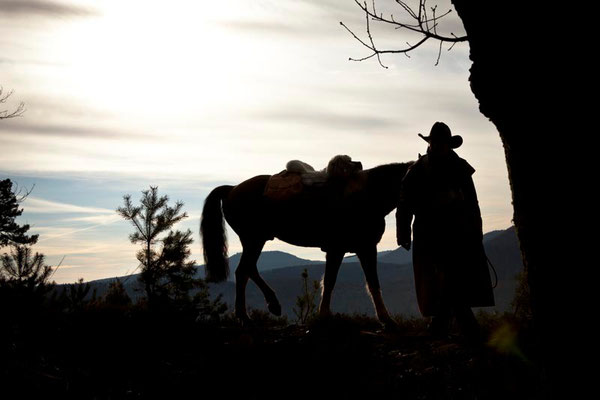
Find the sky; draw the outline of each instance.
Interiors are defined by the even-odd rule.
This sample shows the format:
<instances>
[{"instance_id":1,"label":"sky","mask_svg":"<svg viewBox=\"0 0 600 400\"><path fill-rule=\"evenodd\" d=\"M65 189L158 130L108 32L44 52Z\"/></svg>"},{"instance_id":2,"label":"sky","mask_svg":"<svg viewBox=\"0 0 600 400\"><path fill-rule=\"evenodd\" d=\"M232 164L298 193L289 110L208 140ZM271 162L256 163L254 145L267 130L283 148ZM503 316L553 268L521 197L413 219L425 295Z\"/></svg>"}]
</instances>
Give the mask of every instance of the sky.
<instances>
[{"instance_id":1,"label":"sky","mask_svg":"<svg viewBox=\"0 0 600 400\"><path fill-rule=\"evenodd\" d=\"M513 216L503 148L494 125L478 112L478 104L469 87L468 42L444 48L437 66L438 44L431 42L406 55L387 55L381 58L387 69L382 68L375 59L359 62L348 60L370 55L340 24L340 20L365 39L365 16L353 0L222 0L217 2L133 0L0 0L0 86L14 94L1 109L14 109L23 101L27 111L20 117L0 121L0 179L9 178L30 194L22 204L24 211L18 222L31 224L30 232L41 234L35 250L45 254L49 265L61 264L52 279L60 283L120 276L137 270L136 246L127 240L134 227L115 213L126 193L136 201L151 184L175 201L183 201L189 217L175 227L194 231L192 258L203 263L198 229L203 200L214 187L224 184L234 185L253 176L281 172L288 160L300 159L321 170L335 154L347 154L368 168L387 163L413 160L426 151L426 144L417 134L427 134L434 121L445 121L465 142L456 152L473 166L485 231L509 228ZM373 37L381 48L395 48L417 40L414 35L382 26L372 26ZM267 243L264 250L282 250L308 259L325 259L320 249L295 247L276 240ZM386 218L387 228L378 250L396 249L394 213ZM438 30L459 36L465 33L455 11L439 24ZM402 11L389 1L378 1L379 11L401 18ZM230 255L242 250L235 234L229 231ZM450 1L439 1L439 11L451 9Z\"/></svg>"}]
</instances>

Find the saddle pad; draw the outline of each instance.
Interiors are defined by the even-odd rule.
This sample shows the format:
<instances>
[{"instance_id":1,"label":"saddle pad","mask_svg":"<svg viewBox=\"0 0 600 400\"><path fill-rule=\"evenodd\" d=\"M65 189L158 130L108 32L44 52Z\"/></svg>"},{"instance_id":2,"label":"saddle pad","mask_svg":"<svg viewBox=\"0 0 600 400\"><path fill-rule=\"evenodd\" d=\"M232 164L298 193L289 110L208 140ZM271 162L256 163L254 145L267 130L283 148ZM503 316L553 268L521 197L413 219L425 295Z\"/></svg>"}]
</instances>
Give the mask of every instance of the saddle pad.
<instances>
[{"instance_id":1,"label":"saddle pad","mask_svg":"<svg viewBox=\"0 0 600 400\"><path fill-rule=\"evenodd\" d=\"M274 200L283 200L288 199L301 192L303 187L301 175L297 173L291 173L285 170L270 177L264 191L264 196Z\"/></svg>"}]
</instances>

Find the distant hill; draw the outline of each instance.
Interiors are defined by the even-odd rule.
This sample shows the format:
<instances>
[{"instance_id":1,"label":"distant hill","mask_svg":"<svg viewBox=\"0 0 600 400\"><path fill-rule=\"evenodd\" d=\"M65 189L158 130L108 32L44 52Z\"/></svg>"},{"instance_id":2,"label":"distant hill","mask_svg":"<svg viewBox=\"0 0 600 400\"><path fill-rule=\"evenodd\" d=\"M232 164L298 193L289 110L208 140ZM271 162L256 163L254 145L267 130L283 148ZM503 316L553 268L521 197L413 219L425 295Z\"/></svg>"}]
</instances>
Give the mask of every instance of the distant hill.
<instances>
[{"instance_id":1,"label":"distant hill","mask_svg":"<svg viewBox=\"0 0 600 400\"><path fill-rule=\"evenodd\" d=\"M262 272L278 268L301 265L319 264L323 261L316 261L300 258L291 254L280 251L263 251L260 256L257 265L259 272ZM109 284L117 278L121 279L122 281L127 280L132 282L137 281L139 274L134 274L126 276L106 278L93 281L92 282L97 285L103 286L105 283L108 288ZM239 264L241 257L241 253L236 253L229 257L230 275L229 280L234 282L234 272ZM198 276L204 278L204 274L205 264L197 265L198 272Z\"/></svg>"},{"instance_id":2,"label":"distant hill","mask_svg":"<svg viewBox=\"0 0 600 400\"><path fill-rule=\"evenodd\" d=\"M358 263L345 263L340 270L336 284L332 301L332 311L344 313L362 313L374 315L374 309L367 291L363 271ZM386 304L391 312L414 315L418 312L416 306L412 268L410 264L400 265L381 263L377 266ZM293 310L297 297L301 292L302 279L301 274L306 267L311 281L315 280L320 281L324 272L324 264L313 264L305 266L299 266L276 269L263 273L262 276L276 292L282 307L283 313L289 317L294 318ZM266 310L265 302L262 293L252 282L248 285L246 300L249 307ZM235 283L231 282L210 285L212 293L222 293L224 301L233 306L235 297Z\"/></svg>"},{"instance_id":3,"label":"distant hill","mask_svg":"<svg viewBox=\"0 0 600 400\"><path fill-rule=\"evenodd\" d=\"M321 280L324 270L324 262L305 260L284 252L270 251L262 254L258 262L258 266L262 276L275 291L282 305L283 313L294 319L293 309L297 297L300 293L302 284L301 273L306 267L310 280ZM378 271L384 299L390 312L418 316L411 258L412 254L402 248L379 253ZM497 311L507 311L514 296L516 285L515 277L523 268L515 231L512 227L506 230L490 232L484 236L484 246L489 259L496 269L498 277L498 287L494 289ZM338 276L332 302L332 311L344 313L365 313L374 316L374 309L367 291L363 272L357 260L353 256L346 258ZM235 294L235 283L230 281L217 284L210 284L210 289L213 297L221 293L225 302L233 309ZM266 306L262 293L251 280L247 288L247 305L252 308L266 310ZM129 294L134 298L140 295L135 289L138 285L136 276L130 276L125 284ZM112 279L90 282L96 288L99 296L103 293ZM230 266L233 273L239 262L240 253L230 256ZM493 283L495 277L491 272Z\"/></svg>"},{"instance_id":4,"label":"distant hill","mask_svg":"<svg viewBox=\"0 0 600 400\"><path fill-rule=\"evenodd\" d=\"M291 254L280 251L263 251L261 254L257 263L258 272L262 272L285 267L304 265L320 264L323 262L299 258ZM229 260L230 271L233 272L238 267L241 257L241 253L236 253L230 257ZM234 280L233 273L230 275L230 280ZM203 270L205 265L201 265L199 270Z\"/></svg>"},{"instance_id":5,"label":"distant hill","mask_svg":"<svg viewBox=\"0 0 600 400\"><path fill-rule=\"evenodd\" d=\"M399 264L412 263L412 250L407 251L407 250L401 247L396 248L398 249L383 251L378 253L378 261L386 263ZM355 263L359 262L357 255L352 255L344 258L343 263Z\"/></svg>"},{"instance_id":6,"label":"distant hill","mask_svg":"<svg viewBox=\"0 0 600 400\"><path fill-rule=\"evenodd\" d=\"M401 248L379 254L378 274L380 279L384 300L390 312L408 315L419 315L414 285L414 278L411 259L412 254ZM495 289L496 307L486 310L508 311L515 293L516 283L515 277L523 268L515 231L512 227L506 230L490 232L484 236L484 245L486 252L498 275L498 283ZM362 268L353 256L346 258L338 277L332 301L332 311L344 313L365 313L374 316L374 309L367 291ZM309 280L321 280L324 270L324 263L314 263L307 265L302 265L265 271L262 276L276 292L282 305L283 312L290 317L294 317L293 309L296 298L300 293L301 285L301 274L305 267L309 273ZM247 303L249 307L266 310L266 306L261 291L251 282L247 289ZM235 285L232 281L211 286L212 293L222 293L225 301L233 307L235 296ZM491 271L492 280L495 284L495 275ZM395 260L406 261L399 263Z\"/></svg>"},{"instance_id":7,"label":"distant hill","mask_svg":"<svg viewBox=\"0 0 600 400\"><path fill-rule=\"evenodd\" d=\"M398 247L398 248L394 250L384 251L378 253L378 261L386 263L399 264L412 263L412 249L408 251L402 247ZM501 235L506 231L503 230L497 230L486 233L483 238L484 246L490 241ZM344 258L344 263L358 262L358 259L356 255L352 255Z\"/></svg>"}]
</instances>

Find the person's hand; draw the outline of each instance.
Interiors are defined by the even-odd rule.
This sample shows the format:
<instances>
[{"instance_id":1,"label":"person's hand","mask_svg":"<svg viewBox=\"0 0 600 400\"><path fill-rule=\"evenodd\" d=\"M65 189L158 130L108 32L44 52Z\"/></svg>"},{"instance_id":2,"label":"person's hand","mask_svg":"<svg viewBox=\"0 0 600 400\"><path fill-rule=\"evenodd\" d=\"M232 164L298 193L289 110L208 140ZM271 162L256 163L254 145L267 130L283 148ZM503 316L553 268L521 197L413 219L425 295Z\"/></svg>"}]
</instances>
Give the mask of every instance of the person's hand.
<instances>
[{"instance_id":1,"label":"person's hand","mask_svg":"<svg viewBox=\"0 0 600 400\"><path fill-rule=\"evenodd\" d=\"M397 235L396 233L397 243L398 245L406 249L407 251L410 250L411 244L411 232L410 228L406 229L397 229Z\"/></svg>"},{"instance_id":2,"label":"person's hand","mask_svg":"<svg viewBox=\"0 0 600 400\"><path fill-rule=\"evenodd\" d=\"M410 241L402 242L398 241L398 245L406 249L407 251L410 250L411 246L411 242Z\"/></svg>"}]
</instances>

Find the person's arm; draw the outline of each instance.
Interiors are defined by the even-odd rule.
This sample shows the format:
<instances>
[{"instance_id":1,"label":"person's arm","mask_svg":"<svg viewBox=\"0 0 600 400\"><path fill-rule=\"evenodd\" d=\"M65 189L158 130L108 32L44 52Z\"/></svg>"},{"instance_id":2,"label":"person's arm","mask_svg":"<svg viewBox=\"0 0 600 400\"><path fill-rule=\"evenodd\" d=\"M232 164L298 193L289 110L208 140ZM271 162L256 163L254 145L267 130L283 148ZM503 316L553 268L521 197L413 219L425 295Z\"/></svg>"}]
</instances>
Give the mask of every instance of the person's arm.
<instances>
[{"instance_id":1,"label":"person's arm","mask_svg":"<svg viewBox=\"0 0 600 400\"><path fill-rule=\"evenodd\" d=\"M463 191L465 199L466 205L467 217L471 225L472 230L477 233L478 239L483 240L483 234L482 219L477 197L476 191L472 177L468 176L465 180L463 187Z\"/></svg>"},{"instance_id":2,"label":"person's arm","mask_svg":"<svg viewBox=\"0 0 600 400\"><path fill-rule=\"evenodd\" d=\"M396 232L397 244L408 250L411 248L411 230L412 220L414 213L414 203L413 199L414 193L414 172L411 167L402 181L399 200L396 212Z\"/></svg>"}]
</instances>

